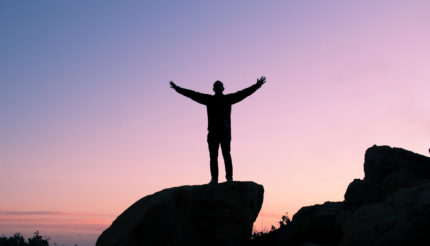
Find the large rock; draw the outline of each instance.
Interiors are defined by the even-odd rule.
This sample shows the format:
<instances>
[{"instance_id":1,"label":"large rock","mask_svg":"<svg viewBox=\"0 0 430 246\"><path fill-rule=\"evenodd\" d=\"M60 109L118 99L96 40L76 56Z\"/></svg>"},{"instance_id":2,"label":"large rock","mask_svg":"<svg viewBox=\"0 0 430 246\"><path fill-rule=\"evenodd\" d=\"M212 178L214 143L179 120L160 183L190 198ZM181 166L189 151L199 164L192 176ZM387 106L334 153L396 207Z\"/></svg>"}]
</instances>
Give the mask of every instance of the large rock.
<instances>
[{"instance_id":1,"label":"large rock","mask_svg":"<svg viewBox=\"0 0 430 246\"><path fill-rule=\"evenodd\" d=\"M305 243L332 245L338 245L342 237L342 227L344 222L349 218L352 213L352 211L344 207L343 202L325 202L325 204L302 207L293 217L292 221L288 226L288 230L281 236L285 237L279 239L288 245L302 245L300 244Z\"/></svg>"},{"instance_id":2,"label":"large rock","mask_svg":"<svg viewBox=\"0 0 430 246\"><path fill-rule=\"evenodd\" d=\"M179 245L240 245L251 237L253 224L262 206L264 190L262 186L252 182L233 182L214 185L185 186L166 189L143 198L136 202L119 216L108 229L103 232L96 242L96 246Z\"/></svg>"},{"instance_id":3,"label":"large rock","mask_svg":"<svg viewBox=\"0 0 430 246\"><path fill-rule=\"evenodd\" d=\"M388 146L374 146L366 150L364 168L365 176L363 180L355 179L349 185L345 194L345 200L340 202L330 202L301 208L293 217L291 223L271 233L275 239L272 238L273 244L258 243L253 245L284 245L295 246L307 244L354 246L371 246L430 245L430 239L427 235L430 231L430 158L399 148L392 148Z\"/></svg>"},{"instance_id":4,"label":"large rock","mask_svg":"<svg viewBox=\"0 0 430 246\"><path fill-rule=\"evenodd\" d=\"M384 201L389 195L401 189L423 184L430 181L430 158L399 148L392 148L388 146L374 146L366 150L364 166L364 171L365 175L364 180L356 179L349 185L345 194L345 204L357 207L367 204L375 203Z\"/></svg>"},{"instance_id":5,"label":"large rock","mask_svg":"<svg viewBox=\"0 0 430 246\"><path fill-rule=\"evenodd\" d=\"M340 246L353 246L358 245L379 246L430 245L430 239L428 235L430 231L430 182L422 185L400 190L388 197L384 202L365 205L357 210L343 226L344 234Z\"/></svg>"}]
</instances>

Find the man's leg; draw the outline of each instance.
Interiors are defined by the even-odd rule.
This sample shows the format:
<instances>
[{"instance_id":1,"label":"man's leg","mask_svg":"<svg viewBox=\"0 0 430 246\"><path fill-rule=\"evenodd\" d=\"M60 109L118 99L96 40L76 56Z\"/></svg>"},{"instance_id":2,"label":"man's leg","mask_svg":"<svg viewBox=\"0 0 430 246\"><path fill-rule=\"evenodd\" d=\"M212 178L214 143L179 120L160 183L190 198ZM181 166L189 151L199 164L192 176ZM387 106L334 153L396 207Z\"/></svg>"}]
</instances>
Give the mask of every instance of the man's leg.
<instances>
[{"instance_id":1,"label":"man's leg","mask_svg":"<svg viewBox=\"0 0 430 246\"><path fill-rule=\"evenodd\" d=\"M233 176L232 163L232 161L230 151L230 146L231 140L230 138L226 138L221 141L221 148L224 160L226 173L226 179L229 181L231 181Z\"/></svg>"},{"instance_id":2,"label":"man's leg","mask_svg":"<svg viewBox=\"0 0 430 246\"><path fill-rule=\"evenodd\" d=\"M212 177L211 184L212 182L213 181L218 181L218 162L217 160L218 158L219 142L214 139L212 139L208 134L208 143L210 158L210 165L211 179Z\"/></svg>"}]
</instances>

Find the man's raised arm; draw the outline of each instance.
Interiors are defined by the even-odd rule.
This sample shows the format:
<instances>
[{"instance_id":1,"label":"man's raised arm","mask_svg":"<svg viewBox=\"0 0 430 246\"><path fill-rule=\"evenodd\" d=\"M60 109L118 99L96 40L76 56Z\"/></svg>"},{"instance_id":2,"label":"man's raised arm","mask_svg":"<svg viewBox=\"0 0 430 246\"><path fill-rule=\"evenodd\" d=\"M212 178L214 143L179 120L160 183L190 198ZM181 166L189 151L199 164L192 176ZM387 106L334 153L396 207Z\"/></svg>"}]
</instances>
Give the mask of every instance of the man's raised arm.
<instances>
[{"instance_id":1,"label":"man's raised arm","mask_svg":"<svg viewBox=\"0 0 430 246\"><path fill-rule=\"evenodd\" d=\"M257 79L257 83L249 87L235 93L229 94L230 100L231 104L233 104L239 102L255 92L258 89L266 82L266 79L263 75L261 78Z\"/></svg>"},{"instance_id":2,"label":"man's raised arm","mask_svg":"<svg viewBox=\"0 0 430 246\"><path fill-rule=\"evenodd\" d=\"M206 104L208 103L210 96L210 95L197 92L177 86L173 81L170 81L170 87L174 89L177 92L199 103L207 105Z\"/></svg>"}]
</instances>

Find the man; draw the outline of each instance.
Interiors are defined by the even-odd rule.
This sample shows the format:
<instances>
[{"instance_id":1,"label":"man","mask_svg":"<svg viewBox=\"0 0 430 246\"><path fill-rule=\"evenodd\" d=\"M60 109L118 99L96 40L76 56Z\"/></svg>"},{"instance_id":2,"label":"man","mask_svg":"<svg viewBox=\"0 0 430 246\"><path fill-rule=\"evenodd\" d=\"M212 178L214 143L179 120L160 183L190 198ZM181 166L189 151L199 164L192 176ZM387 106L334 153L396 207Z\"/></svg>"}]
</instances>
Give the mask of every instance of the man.
<instances>
[{"instance_id":1,"label":"man","mask_svg":"<svg viewBox=\"0 0 430 246\"><path fill-rule=\"evenodd\" d=\"M235 93L224 95L223 93L224 89L222 81L216 81L213 85L213 89L215 95L204 94L179 87L172 81L170 81L170 87L174 89L177 92L199 103L206 105L207 109L208 123L208 133L207 140L209 148L210 158L210 162L211 180L209 184L214 184L218 183L218 151L220 144L225 164L227 182L232 182L233 180L232 161L230 153L231 131L231 105L239 102L253 93L258 89L266 82L266 78L263 76L257 80L256 84Z\"/></svg>"}]
</instances>

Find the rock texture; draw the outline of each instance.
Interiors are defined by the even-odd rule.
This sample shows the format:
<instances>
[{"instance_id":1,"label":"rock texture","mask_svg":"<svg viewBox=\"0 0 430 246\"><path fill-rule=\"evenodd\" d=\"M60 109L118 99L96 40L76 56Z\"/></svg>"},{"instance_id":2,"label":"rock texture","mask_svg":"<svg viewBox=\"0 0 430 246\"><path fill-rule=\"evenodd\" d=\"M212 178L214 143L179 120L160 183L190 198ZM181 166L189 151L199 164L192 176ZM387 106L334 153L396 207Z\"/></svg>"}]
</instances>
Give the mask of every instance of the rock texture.
<instances>
[{"instance_id":1,"label":"rock texture","mask_svg":"<svg viewBox=\"0 0 430 246\"><path fill-rule=\"evenodd\" d=\"M353 180L346 190L344 202L327 202L323 204L305 207L301 208L293 217L292 221L285 227L272 233L271 244L263 243L258 245L305 245L311 244L320 245L362 246L377 246L430 245L430 178L430 158L399 148L392 148L388 146L373 146L367 150L365 155L364 170L365 176L363 180L357 179Z\"/></svg>"},{"instance_id":2,"label":"rock texture","mask_svg":"<svg viewBox=\"0 0 430 246\"><path fill-rule=\"evenodd\" d=\"M241 245L250 238L253 224L262 206L264 190L262 186L252 182L233 182L214 185L185 186L166 189L149 196L143 198L135 203L120 215L109 228L104 231L96 242L97 246L178 245Z\"/></svg>"}]
</instances>

